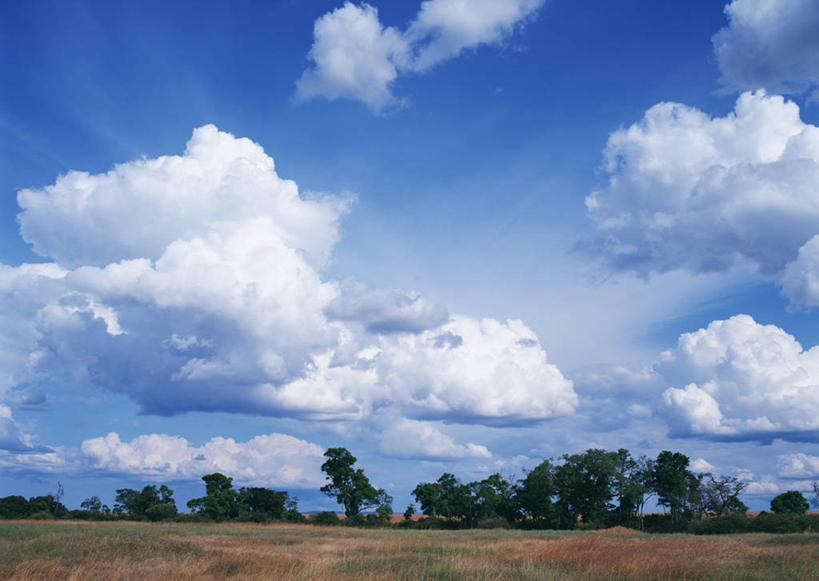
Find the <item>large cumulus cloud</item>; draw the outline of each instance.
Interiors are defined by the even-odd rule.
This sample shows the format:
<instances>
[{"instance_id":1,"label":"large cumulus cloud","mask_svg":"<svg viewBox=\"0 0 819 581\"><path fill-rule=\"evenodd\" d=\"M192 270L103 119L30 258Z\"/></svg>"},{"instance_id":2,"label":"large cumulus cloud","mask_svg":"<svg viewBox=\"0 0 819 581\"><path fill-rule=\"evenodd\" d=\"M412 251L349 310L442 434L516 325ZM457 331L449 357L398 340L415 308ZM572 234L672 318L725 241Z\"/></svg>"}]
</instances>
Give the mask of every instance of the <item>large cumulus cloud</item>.
<instances>
[{"instance_id":1,"label":"large cumulus cloud","mask_svg":"<svg viewBox=\"0 0 819 581\"><path fill-rule=\"evenodd\" d=\"M613 269L634 271L643 274L683 269L698 273L727 270L738 263L752 266L765 276L781 280L790 263L799 257L810 263L813 251L799 252L819 231L819 128L801 121L797 104L760 92L740 95L734 113L713 118L699 110L676 103L661 103L648 110L640 122L611 134L604 152L607 185L586 198L589 215L597 224L597 234L588 246ZM794 301L814 300L812 295L789 290L798 286L792 271L786 288Z\"/></svg>"},{"instance_id":2,"label":"large cumulus cloud","mask_svg":"<svg viewBox=\"0 0 819 581\"><path fill-rule=\"evenodd\" d=\"M819 441L819 346L806 350L790 335L779 327L760 324L747 315L738 315L726 320L714 321L705 328L681 336L675 349L665 352L657 368L665 382L674 385L663 391L662 396L672 429L672 435L684 437L695 436L718 440L752 440L769 441L776 438L798 441Z\"/></svg>"},{"instance_id":3,"label":"large cumulus cloud","mask_svg":"<svg viewBox=\"0 0 819 581\"><path fill-rule=\"evenodd\" d=\"M499 424L539 420L573 413L577 401L571 384L548 360L534 333L520 322L454 316L414 292L375 289L324 279L321 271L338 236L338 222L350 206L347 198L301 196L295 184L277 176L273 161L258 145L208 126L195 130L184 154L121 164L104 175L70 172L46 188L19 192L23 237L53 263L0 267L1 320L0 357L4 364L0 398L11 390L42 389L56 381L121 393L135 400L144 412L168 415L191 410L228 411L318 419L361 419L386 406L399 415Z\"/></svg>"},{"instance_id":4,"label":"large cumulus cloud","mask_svg":"<svg viewBox=\"0 0 819 581\"><path fill-rule=\"evenodd\" d=\"M306 99L322 96L329 99L344 98L363 102L376 112L401 102L392 94L392 84L402 74L423 72L446 60L456 57L464 50L482 45L499 43L536 12L544 0L427 0L422 3L417 15L404 31L381 24L376 8L365 3L357 5L348 1L341 7L318 18L314 25L314 41L308 57L312 64L297 81L296 97Z\"/></svg>"},{"instance_id":5,"label":"large cumulus cloud","mask_svg":"<svg viewBox=\"0 0 819 581\"><path fill-rule=\"evenodd\" d=\"M730 23L713 37L714 50L725 84L732 88L747 89L765 88L770 90L784 92L800 92L819 85L819 5L813 0L734 0L724 8Z\"/></svg>"}]
</instances>

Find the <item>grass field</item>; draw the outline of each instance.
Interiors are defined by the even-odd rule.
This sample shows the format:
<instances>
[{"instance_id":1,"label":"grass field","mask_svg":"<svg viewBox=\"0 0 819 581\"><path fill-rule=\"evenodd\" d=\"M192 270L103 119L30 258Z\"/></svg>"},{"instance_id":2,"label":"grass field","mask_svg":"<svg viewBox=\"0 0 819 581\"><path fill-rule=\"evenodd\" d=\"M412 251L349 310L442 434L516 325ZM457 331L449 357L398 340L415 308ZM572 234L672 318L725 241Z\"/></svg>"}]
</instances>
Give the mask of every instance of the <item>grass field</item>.
<instances>
[{"instance_id":1,"label":"grass field","mask_svg":"<svg viewBox=\"0 0 819 581\"><path fill-rule=\"evenodd\" d=\"M454 579L473 580L518 579L546 580L573 579L757 579L762 580L819 579L819 534L715 536L648 535L626 530L594 532L479 530L475 531L327 528L302 525L99 523L0 521L0 579L299 579L308 580L369 579Z\"/></svg>"}]
</instances>

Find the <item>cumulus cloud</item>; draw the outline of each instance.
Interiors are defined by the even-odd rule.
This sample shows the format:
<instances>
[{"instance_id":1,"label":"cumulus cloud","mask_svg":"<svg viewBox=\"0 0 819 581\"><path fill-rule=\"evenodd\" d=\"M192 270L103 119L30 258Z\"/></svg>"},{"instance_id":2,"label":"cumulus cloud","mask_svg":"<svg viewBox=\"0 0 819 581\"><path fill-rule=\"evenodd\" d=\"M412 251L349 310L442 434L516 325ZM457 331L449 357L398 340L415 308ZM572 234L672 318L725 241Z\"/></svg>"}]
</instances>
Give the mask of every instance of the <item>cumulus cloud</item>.
<instances>
[{"instance_id":1,"label":"cumulus cloud","mask_svg":"<svg viewBox=\"0 0 819 581\"><path fill-rule=\"evenodd\" d=\"M663 359L657 368L667 381L682 380L684 387L669 387L662 394L674 436L684 437L694 436L718 440L754 440L767 441L778 438L794 441L818 441L819 435L819 346L805 351L794 338L779 327L759 324L747 315L738 315L727 320L713 321L707 328L681 335L676 348L663 354Z\"/></svg>"},{"instance_id":2,"label":"cumulus cloud","mask_svg":"<svg viewBox=\"0 0 819 581\"><path fill-rule=\"evenodd\" d=\"M779 475L786 478L814 478L819 477L819 457L815 456L811 456L803 453L796 453L792 454L781 455L778 457L779 465Z\"/></svg>"},{"instance_id":3,"label":"cumulus cloud","mask_svg":"<svg viewBox=\"0 0 819 581\"><path fill-rule=\"evenodd\" d=\"M400 458L445 459L476 458L491 458L491 453L485 446L473 443L459 444L439 429L433 423L406 419L400 419L381 434L380 449L382 453L388 456Z\"/></svg>"},{"instance_id":4,"label":"cumulus cloud","mask_svg":"<svg viewBox=\"0 0 819 581\"><path fill-rule=\"evenodd\" d=\"M0 400L53 381L125 394L140 405L142 412L167 415L193 410L238 412L329 420L360 419L385 406L414 417L449 417L468 422L508 423L537 420L573 413L577 401L571 383L549 362L535 334L521 322L449 316L447 310L417 294L322 279L321 266L329 256L348 202L335 197L305 198L294 183L277 177L273 162L258 145L207 126L196 130L183 155L123 163L104 175L69 173L47 188L20 192L20 223L27 240L54 263L13 267L0 265L0 363Z\"/></svg>"},{"instance_id":5,"label":"cumulus cloud","mask_svg":"<svg viewBox=\"0 0 819 581\"><path fill-rule=\"evenodd\" d=\"M368 331L375 333L418 332L441 325L448 320L449 315L445 307L428 301L418 293L410 293L397 289L370 289L353 281L345 281L342 295L335 298L325 309L325 313L329 318L344 321L357 321L363 323Z\"/></svg>"},{"instance_id":6,"label":"cumulus cloud","mask_svg":"<svg viewBox=\"0 0 819 581\"><path fill-rule=\"evenodd\" d=\"M20 190L17 200L23 211L18 215L22 236L38 254L52 259L64 267L101 266L127 259L157 260L173 242L194 240L209 233L216 222L241 222L261 216L274 216L277 235L284 245L300 252L311 265L322 266L338 238L338 222L350 206L351 198L326 196L315 198L300 196L296 184L277 175L273 159L256 143L218 130L212 124L195 129L182 156L165 156L120 164L105 174L92 175L79 171L71 171L46 188Z\"/></svg>"},{"instance_id":7,"label":"cumulus cloud","mask_svg":"<svg viewBox=\"0 0 819 581\"><path fill-rule=\"evenodd\" d=\"M307 58L313 63L296 82L296 98L307 99L320 96L330 99L345 98L363 102L376 112L399 103L392 93L391 86L399 75L415 72L420 74L441 62L458 56L463 50L485 44L499 44L540 8L544 0L425 0L415 18L404 31L380 24L377 9L367 4L358 5L347 2L341 7L318 18L314 25L314 41Z\"/></svg>"},{"instance_id":8,"label":"cumulus cloud","mask_svg":"<svg viewBox=\"0 0 819 581\"><path fill-rule=\"evenodd\" d=\"M716 469L713 465L703 458L697 458L691 462L691 468L694 472L701 473L711 473Z\"/></svg>"},{"instance_id":9,"label":"cumulus cloud","mask_svg":"<svg viewBox=\"0 0 819 581\"><path fill-rule=\"evenodd\" d=\"M741 94L733 113L713 119L701 111L676 103L661 103L648 110L640 122L610 135L604 154L608 184L585 199L589 214L597 224L597 235L586 247L599 254L611 268L644 274L684 269L697 273L724 271L739 263L750 264L766 277L781 278L802 247L819 232L819 128L801 121L797 104L760 92ZM794 299L799 299L797 275L805 266L792 267L787 280ZM803 262L811 262L813 249L804 250Z\"/></svg>"},{"instance_id":10,"label":"cumulus cloud","mask_svg":"<svg viewBox=\"0 0 819 581\"><path fill-rule=\"evenodd\" d=\"M91 468L113 472L175 480L196 479L207 473L220 472L231 475L238 483L285 487L310 488L320 485L324 480L320 468L323 458L323 449L316 445L287 435L274 433L257 436L245 442L237 442L230 438L216 437L200 446L191 445L185 438L162 434L142 435L123 443L117 433L112 432L105 436L86 440L81 445L82 454Z\"/></svg>"},{"instance_id":11,"label":"cumulus cloud","mask_svg":"<svg viewBox=\"0 0 819 581\"><path fill-rule=\"evenodd\" d=\"M801 92L819 85L819 5L813 0L734 0L724 8L730 24L713 36L714 49L725 85L738 89L752 89L765 88L779 92Z\"/></svg>"}]
</instances>

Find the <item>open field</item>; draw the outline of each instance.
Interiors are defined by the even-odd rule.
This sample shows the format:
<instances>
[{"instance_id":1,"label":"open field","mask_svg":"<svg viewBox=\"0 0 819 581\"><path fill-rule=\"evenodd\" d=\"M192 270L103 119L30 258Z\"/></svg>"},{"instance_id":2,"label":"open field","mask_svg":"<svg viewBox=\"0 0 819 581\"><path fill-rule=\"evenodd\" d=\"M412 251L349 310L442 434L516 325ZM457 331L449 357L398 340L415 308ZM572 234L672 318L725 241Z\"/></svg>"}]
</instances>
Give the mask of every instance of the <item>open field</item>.
<instances>
[{"instance_id":1,"label":"open field","mask_svg":"<svg viewBox=\"0 0 819 581\"><path fill-rule=\"evenodd\" d=\"M770 535L766 534L707 537L684 535L648 535L622 529L596 532L482 530L454 531L343 528L300 525L102 523L8 521L0 522L0 579L298 579L302 580L371 579L452 579L475 580L518 579L546 580L577 579L819 579L819 534Z\"/></svg>"}]
</instances>

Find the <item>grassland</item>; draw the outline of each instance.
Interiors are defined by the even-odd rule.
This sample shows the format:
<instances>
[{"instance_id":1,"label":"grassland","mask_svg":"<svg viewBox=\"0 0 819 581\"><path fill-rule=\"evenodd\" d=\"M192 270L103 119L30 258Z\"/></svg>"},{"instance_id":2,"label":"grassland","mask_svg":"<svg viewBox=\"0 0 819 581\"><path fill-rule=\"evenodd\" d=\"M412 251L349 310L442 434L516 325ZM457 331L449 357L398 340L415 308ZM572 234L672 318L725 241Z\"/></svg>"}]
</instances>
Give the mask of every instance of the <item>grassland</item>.
<instances>
[{"instance_id":1,"label":"grassland","mask_svg":"<svg viewBox=\"0 0 819 581\"><path fill-rule=\"evenodd\" d=\"M766 534L708 537L684 535L648 535L626 530L595 532L543 532L498 530L448 531L385 529L360 529L298 525L98 523L7 521L0 523L0 579L263 579L332 580L354 579L409 580L435 579L472 580L527 579L535 580L662 579L819 579L819 534L770 535Z\"/></svg>"}]
</instances>

